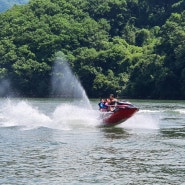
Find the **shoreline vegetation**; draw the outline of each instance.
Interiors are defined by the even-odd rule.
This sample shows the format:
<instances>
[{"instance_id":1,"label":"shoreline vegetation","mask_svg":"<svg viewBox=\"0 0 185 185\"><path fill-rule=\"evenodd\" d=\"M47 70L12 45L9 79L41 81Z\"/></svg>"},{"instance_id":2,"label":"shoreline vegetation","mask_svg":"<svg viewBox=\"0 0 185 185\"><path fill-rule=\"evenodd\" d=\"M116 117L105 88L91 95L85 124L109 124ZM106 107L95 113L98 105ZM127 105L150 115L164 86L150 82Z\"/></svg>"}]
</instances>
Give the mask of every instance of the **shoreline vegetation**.
<instances>
[{"instance_id":1,"label":"shoreline vegetation","mask_svg":"<svg viewBox=\"0 0 185 185\"><path fill-rule=\"evenodd\" d=\"M185 99L185 32L184 28L185 22L185 2L180 0L160 1L150 2L146 0L141 1L131 0L107 0L103 1L99 0L31 0L26 5L16 5L4 12L0 13L0 96L41 97L50 97L52 88L51 79L53 75L65 78L59 71L54 75L53 66L57 58L68 62L74 74L81 83L89 98L94 98L105 97L112 93L119 97L127 97L131 99L169 99L173 100L177 99L181 100ZM69 86L75 86L75 84L69 84Z\"/></svg>"}]
</instances>

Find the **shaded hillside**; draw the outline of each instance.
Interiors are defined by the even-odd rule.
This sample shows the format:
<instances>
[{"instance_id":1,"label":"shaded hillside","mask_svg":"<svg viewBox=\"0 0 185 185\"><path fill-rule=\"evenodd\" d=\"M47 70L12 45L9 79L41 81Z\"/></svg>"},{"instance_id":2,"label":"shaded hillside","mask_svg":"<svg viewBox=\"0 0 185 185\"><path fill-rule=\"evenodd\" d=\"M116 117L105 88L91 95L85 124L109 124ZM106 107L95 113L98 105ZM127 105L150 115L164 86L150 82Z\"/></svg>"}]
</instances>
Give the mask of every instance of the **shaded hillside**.
<instances>
[{"instance_id":1,"label":"shaded hillside","mask_svg":"<svg viewBox=\"0 0 185 185\"><path fill-rule=\"evenodd\" d=\"M98 97L105 96L112 92L118 95L133 98L149 98L176 99L185 98L185 51L184 47L185 35L184 27L185 23L184 1L176 0L170 1L163 3L160 1L151 2L146 0L141 1L129 0L107 0L103 1L99 0L31 0L27 5L21 6L16 6L4 13L0 14L0 78L2 80L9 79L12 83L14 89L21 94L25 96L33 96L42 97L49 96L51 87L50 81L52 74L52 69L56 55L62 54L69 62L75 74L77 74L89 97Z\"/></svg>"}]
</instances>

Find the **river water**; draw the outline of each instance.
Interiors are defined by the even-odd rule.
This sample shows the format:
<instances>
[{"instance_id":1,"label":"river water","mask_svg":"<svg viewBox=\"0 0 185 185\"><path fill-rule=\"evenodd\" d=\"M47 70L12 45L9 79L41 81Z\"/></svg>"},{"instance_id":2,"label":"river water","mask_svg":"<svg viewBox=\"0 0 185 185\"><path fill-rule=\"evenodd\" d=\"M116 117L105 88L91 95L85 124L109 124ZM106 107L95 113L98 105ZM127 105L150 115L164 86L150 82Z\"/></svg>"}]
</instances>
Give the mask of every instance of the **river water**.
<instances>
[{"instance_id":1,"label":"river water","mask_svg":"<svg viewBox=\"0 0 185 185\"><path fill-rule=\"evenodd\" d=\"M99 127L100 123L97 103L97 100L90 100L92 108L88 109L78 102L72 102L59 99L1 99L0 104L0 184L17 185L72 185L91 184L122 185L165 184L178 185L185 184L185 101L154 101L130 100L133 104L140 108L140 111L133 117L116 127L110 128L105 128Z\"/></svg>"}]
</instances>

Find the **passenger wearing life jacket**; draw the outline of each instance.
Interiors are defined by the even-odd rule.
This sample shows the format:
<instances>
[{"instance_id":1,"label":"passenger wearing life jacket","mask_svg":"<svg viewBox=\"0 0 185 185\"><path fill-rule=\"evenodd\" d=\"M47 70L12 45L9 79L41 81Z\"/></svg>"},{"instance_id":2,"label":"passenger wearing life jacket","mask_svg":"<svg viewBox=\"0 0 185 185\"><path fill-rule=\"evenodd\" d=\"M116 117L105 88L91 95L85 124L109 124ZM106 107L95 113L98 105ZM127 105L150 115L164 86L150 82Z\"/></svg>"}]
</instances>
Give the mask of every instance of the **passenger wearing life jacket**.
<instances>
[{"instance_id":1,"label":"passenger wearing life jacket","mask_svg":"<svg viewBox=\"0 0 185 185\"><path fill-rule=\"evenodd\" d=\"M108 105L106 103L105 99L101 99L99 104L98 104L101 112L102 111L107 111L108 107Z\"/></svg>"}]
</instances>

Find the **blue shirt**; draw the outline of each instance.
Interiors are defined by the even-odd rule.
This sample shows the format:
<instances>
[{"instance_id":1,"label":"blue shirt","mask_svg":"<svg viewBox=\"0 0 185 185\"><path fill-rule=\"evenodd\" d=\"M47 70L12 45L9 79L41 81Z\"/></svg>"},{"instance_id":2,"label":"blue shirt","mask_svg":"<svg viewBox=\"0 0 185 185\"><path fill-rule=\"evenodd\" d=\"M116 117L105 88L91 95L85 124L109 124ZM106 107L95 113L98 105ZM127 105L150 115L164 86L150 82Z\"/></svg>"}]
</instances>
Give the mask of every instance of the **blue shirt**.
<instances>
[{"instance_id":1,"label":"blue shirt","mask_svg":"<svg viewBox=\"0 0 185 185\"><path fill-rule=\"evenodd\" d=\"M107 106L102 102L100 102L99 105L100 109L105 109L109 107Z\"/></svg>"}]
</instances>

